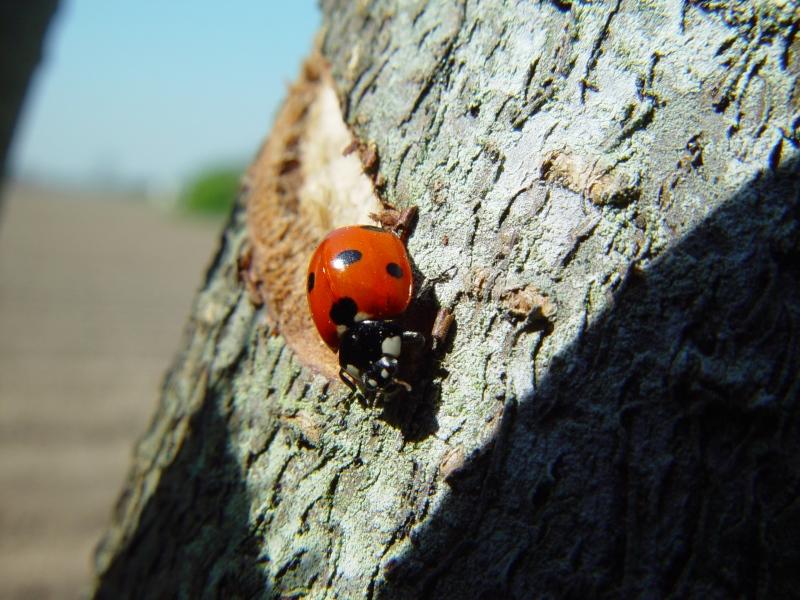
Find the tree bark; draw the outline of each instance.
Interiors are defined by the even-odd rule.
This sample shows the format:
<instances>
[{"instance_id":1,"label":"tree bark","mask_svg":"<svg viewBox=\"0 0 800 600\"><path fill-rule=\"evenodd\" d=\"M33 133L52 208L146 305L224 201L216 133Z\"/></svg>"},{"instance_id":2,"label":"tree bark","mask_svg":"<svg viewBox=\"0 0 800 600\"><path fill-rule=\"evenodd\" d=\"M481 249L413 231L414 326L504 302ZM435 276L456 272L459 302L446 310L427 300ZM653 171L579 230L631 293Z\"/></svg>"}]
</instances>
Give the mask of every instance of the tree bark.
<instances>
[{"instance_id":1,"label":"tree bark","mask_svg":"<svg viewBox=\"0 0 800 600\"><path fill-rule=\"evenodd\" d=\"M343 598L648 597L788 597L800 589L800 491L798 145L800 48L797 5L789 2L446 2L405 4L324 0L321 45L341 107L380 199L399 206L418 205L421 217L408 245L417 269L421 303L452 308L457 325L441 359L419 375L412 402L380 409L345 400L348 391L308 358L302 330L285 312L304 312L289 293L292 270L266 248L288 241L283 257L297 262L302 283L307 256L292 258L317 235L304 214L299 170L314 143L297 152L298 126L316 130L303 95L328 76L308 66L253 167L192 313L182 352L165 382L159 409L140 443L112 525L97 552L96 597L210 596ZM250 284L267 308L257 309L237 274L248 242L254 246ZM253 207L280 205L281 218L258 218Z\"/></svg>"}]
</instances>

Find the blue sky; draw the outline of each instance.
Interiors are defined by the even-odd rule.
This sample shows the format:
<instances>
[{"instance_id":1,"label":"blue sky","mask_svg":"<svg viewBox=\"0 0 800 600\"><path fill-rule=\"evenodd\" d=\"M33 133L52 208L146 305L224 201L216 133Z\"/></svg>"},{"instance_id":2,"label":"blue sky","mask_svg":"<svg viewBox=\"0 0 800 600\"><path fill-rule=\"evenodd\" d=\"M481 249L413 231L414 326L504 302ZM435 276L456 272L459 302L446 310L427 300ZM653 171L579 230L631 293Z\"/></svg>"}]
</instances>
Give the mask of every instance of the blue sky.
<instances>
[{"instance_id":1,"label":"blue sky","mask_svg":"<svg viewBox=\"0 0 800 600\"><path fill-rule=\"evenodd\" d=\"M14 174L75 183L96 181L141 184L171 191L203 167L227 163L247 164L268 130L289 82L293 81L319 27L320 18L315 0L281 2L265 0L237 0L227 3L204 0L63 0L46 40L45 56L32 84L12 148L11 167Z\"/></svg>"}]
</instances>

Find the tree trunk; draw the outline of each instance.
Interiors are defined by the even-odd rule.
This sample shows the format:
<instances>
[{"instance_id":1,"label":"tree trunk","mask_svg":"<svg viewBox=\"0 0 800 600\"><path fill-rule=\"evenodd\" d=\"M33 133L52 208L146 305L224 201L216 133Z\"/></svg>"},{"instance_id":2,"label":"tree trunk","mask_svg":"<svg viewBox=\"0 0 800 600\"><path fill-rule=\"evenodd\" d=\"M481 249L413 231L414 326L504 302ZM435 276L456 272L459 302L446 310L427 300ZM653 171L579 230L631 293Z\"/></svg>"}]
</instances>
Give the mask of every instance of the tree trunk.
<instances>
[{"instance_id":1,"label":"tree trunk","mask_svg":"<svg viewBox=\"0 0 800 600\"><path fill-rule=\"evenodd\" d=\"M192 313L183 351L166 380L158 411L135 453L134 465L111 526L97 553L96 597L237 596L337 598L654 597L787 597L800 589L800 433L798 425L800 305L798 208L799 8L791 2L499 2L369 3L325 0L320 58L311 59L254 165ZM332 85L379 198L396 206L418 205L420 218L408 246L416 267L422 313L438 305L452 309L456 325L441 357L419 372L413 395L401 406L369 407L348 399L304 312L305 263L326 226L336 226L376 199L346 172ZM249 294L238 276L243 255Z\"/></svg>"}]
</instances>

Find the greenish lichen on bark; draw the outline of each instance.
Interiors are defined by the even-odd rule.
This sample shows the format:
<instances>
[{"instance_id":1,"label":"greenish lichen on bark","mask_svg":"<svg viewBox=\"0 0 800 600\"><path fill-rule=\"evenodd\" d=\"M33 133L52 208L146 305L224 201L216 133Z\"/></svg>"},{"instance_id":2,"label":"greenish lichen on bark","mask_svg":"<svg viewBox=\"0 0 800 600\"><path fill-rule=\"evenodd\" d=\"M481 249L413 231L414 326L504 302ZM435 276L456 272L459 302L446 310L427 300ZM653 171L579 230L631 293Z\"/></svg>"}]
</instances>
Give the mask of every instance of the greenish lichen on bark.
<instances>
[{"instance_id":1,"label":"greenish lichen on bark","mask_svg":"<svg viewBox=\"0 0 800 600\"><path fill-rule=\"evenodd\" d=\"M98 554L97 596L158 593L329 598L436 598L562 596L778 596L797 589L800 465L797 403L800 371L798 273L797 5L793 3L623 2L586 4L565 2L357 3L323 1L322 52L329 62L346 119L358 139L377 148L384 199L398 205L418 204L421 218L409 245L424 291L456 314L456 333L417 406L398 421L345 399L345 389L304 368L246 298L235 272L244 237L241 208L235 214L195 307L182 354L166 382L158 414L142 441L114 523Z\"/></svg>"}]
</instances>

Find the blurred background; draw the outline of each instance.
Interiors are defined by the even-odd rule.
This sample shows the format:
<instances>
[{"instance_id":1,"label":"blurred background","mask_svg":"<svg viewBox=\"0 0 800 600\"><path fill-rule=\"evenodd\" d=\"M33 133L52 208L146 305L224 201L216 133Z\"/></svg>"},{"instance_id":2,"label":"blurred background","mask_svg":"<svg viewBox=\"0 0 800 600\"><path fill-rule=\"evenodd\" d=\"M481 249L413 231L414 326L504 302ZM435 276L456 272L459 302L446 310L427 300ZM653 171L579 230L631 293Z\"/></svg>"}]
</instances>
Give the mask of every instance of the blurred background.
<instances>
[{"instance_id":1,"label":"blurred background","mask_svg":"<svg viewBox=\"0 0 800 600\"><path fill-rule=\"evenodd\" d=\"M92 550L110 517L111 509L124 479L133 444L144 429L157 401L159 384L177 349L194 294L210 261L240 175L269 130L275 111L309 50L320 20L315 1L277 2L242 0L226 4L202 0L108 2L104 0L61 0L46 30L40 63L30 80L7 158L0 205L0 598L77 598L87 590ZM13 44L2 44L6 67L18 59ZM13 23L8 18L0 31L14 40Z\"/></svg>"}]
</instances>

